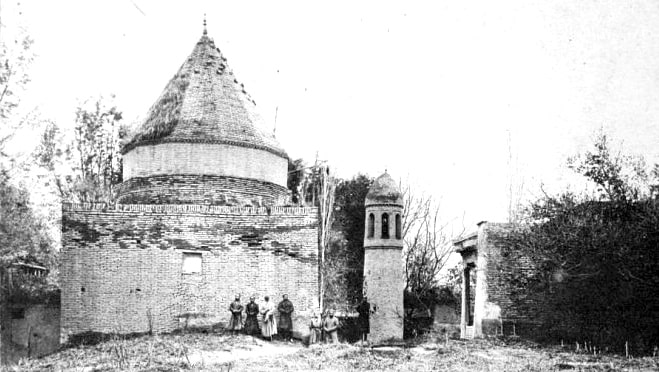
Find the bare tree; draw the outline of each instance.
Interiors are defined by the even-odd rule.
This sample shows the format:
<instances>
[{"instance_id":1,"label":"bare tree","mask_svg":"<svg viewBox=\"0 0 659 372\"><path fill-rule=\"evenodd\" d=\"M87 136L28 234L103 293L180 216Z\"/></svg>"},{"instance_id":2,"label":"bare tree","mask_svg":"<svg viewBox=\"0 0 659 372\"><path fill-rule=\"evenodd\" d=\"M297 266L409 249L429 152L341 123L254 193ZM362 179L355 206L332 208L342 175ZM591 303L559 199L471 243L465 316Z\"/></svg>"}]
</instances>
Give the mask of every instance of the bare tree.
<instances>
[{"instance_id":1,"label":"bare tree","mask_svg":"<svg viewBox=\"0 0 659 372\"><path fill-rule=\"evenodd\" d=\"M323 302L327 278L325 274L326 259L325 258L330 241L330 233L334 218L333 212L334 210L334 204L336 183L336 179L330 175L329 167L323 166L318 169L320 175L319 179L320 183L319 205L320 223L319 239L320 259L321 270L320 271L321 280L320 293L320 308L323 309Z\"/></svg>"},{"instance_id":2,"label":"bare tree","mask_svg":"<svg viewBox=\"0 0 659 372\"><path fill-rule=\"evenodd\" d=\"M440 272L446 263L452 251L450 237L446 230L448 224L442 221L440 217L440 205L430 196L423 195L415 196L411 190L410 185L401 186L404 202L403 235L404 243L403 256L405 263L406 289L417 297L422 298L430 292L437 284L436 280Z\"/></svg>"}]
</instances>

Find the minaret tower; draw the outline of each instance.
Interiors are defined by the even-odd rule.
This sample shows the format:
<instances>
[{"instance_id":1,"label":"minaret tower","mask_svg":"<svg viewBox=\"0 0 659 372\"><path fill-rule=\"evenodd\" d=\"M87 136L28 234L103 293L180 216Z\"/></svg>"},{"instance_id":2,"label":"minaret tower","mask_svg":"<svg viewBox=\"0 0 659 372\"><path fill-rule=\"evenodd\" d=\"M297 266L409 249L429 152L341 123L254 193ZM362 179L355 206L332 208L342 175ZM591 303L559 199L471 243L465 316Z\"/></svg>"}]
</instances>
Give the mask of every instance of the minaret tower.
<instances>
[{"instance_id":1,"label":"minaret tower","mask_svg":"<svg viewBox=\"0 0 659 372\"><path fill-rule=\"evenodd\" d=\"M364 268L364 292L371 306L370 327L369 340L376 343L386 340L402 340L404 312L403 299L404 284L402 262L402 250L403 246L402 233L403 203L402 195L392 177L386 172L377 178L369 190L365 199L366 219L366 228L364 242L365 253Z\"/></svg>"}]
</instances>

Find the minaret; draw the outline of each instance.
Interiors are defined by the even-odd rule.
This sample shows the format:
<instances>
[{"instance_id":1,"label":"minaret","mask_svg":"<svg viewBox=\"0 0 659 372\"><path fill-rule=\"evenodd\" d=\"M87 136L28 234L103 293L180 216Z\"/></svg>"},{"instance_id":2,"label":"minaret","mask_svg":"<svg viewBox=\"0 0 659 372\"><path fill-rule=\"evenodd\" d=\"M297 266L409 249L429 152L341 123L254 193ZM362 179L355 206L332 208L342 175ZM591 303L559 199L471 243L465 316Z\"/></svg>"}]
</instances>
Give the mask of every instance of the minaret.
<instances>
[{"instance_id":1,"label":"minaret","mask_svg":"<svg viewBox=\"0 0 659 372\"><path fill-rule=\"evenodd\" d=\"M376 343L388 340L402 340L404 312L403 299L404 283L402 261L402 250L403 246L402 233L403 202L402 195L392 177L386 172L376 179L366 196L365 202L366 216L364 246L365 250L364 269L364 293L368 298L371 308L369 341Z\"/></svg>"}]
</instances>

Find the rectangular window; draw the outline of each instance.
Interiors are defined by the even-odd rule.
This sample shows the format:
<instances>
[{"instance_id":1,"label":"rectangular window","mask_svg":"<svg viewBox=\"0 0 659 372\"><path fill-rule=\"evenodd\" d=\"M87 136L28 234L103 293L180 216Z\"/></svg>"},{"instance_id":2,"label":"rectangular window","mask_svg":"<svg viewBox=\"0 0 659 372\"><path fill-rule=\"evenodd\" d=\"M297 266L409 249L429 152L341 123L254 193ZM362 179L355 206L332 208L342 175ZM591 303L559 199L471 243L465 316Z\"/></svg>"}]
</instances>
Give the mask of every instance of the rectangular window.
<instances>
[{"instance_id":1,"label":"rectangular window","mask_svg":"<svg viewBox=\"0 0 659 372\"><path fill-rule=\"evenodd\" d=\"M202 269L202 253L183 252L183 256L182 271L184 273L201 273Z\"/></svg>"},{"instance_id":2,"label":"rectangular window","mask_svg":"<svg viewBox=\"0 0 659 372\"><path fill-rule=\"evenodd\" d=\"M12 319L24 319L25 317L25 309L23 308L13 308L11 309L10 310Z\"/></svg>"}]
</instances>

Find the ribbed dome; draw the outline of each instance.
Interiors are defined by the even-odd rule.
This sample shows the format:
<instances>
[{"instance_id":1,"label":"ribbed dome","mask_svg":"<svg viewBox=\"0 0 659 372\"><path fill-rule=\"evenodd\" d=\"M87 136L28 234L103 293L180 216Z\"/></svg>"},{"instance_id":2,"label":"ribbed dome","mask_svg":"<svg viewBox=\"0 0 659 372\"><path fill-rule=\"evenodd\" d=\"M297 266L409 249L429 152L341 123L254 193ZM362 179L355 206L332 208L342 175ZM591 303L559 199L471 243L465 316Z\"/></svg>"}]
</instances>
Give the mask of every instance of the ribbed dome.
<instances>
[{"instance_id":1,"label":"ribbed dome","mask_svg":"<svg viewBox=\"0 0 659 372\"><path fill-rule=\"evenodd\" d=\"M393 204L403 206L403 197L396 183L389 174L385 172L384 174L378 177L370 188L366 196L365 202L365 206L381 204Z\"/></svg>"},{"instance_id":2,"label":"ribbed dome","mask_svg":"<svg viewBox=\"0 0 659 372\"><path fill-rule=\"evenodd\" d=\"M260 149L285 157L285 153L279 146L273 135L262 132L262 120L256 111L256 104L235 77L228 65L226 59L215 46L213 40L204 33L191 54L165 88L160 96L148 112L146 119L132 140L123 147L123 154L138 146L170 142L189 143L206 143L225 144Z\"/></svg>"}]
</instances>

